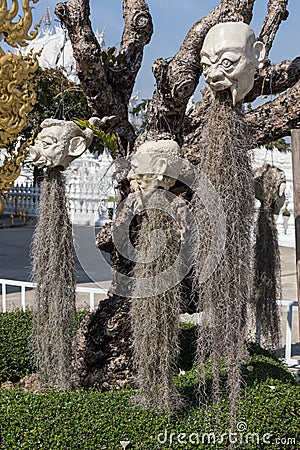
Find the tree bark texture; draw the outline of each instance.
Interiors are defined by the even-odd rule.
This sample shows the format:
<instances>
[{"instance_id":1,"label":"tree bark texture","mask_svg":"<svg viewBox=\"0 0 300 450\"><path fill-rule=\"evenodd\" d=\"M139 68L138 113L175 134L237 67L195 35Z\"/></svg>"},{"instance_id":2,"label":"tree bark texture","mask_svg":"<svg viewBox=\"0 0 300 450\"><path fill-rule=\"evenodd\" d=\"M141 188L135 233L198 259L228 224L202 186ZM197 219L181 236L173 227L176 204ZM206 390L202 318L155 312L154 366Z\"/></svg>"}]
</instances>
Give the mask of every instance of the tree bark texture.
<instances>
[{"instance_id":1,"label":"tree bark texture","mask_svg":"<svg viewBox=\"0 0 300 450\"><path fill-rule=\"evenodd\" d=\"M117 58L106 58L93 32L90 19L90 11L89 0L70 0L65 3L57 3L55 12L60 21L66 26L70 37L77 66L78 76L87 98L92 115L100 117L116 115L118 120L115 130L120 138L122 144L121 153L126 153L128 145L132 147L135 140L134 130L128 120L128 103L132 92L136 77L141 65L144 47L150 41L153 30L152 20L146 2L142 0L123 0L123 8L125 25L119 54Z\"/></svg>"},{"instance_id":2,"label":"tree bark texture","mask_svg":"<svg viewBox=\"0 0 300 450\"><path fill-rule=\"evenodd\" d=\"M138 138L128 120L128 104L142 60L144 47L149 43L153 30L152 20L145 0L123 0L124 28L119 53L109 64L104 57L108 54L100 48L91 27L89 0L69 0L65 3L58 3L55 11L58 17L67 28L72 44L80 81L87 97L92 115L100 117L117 115L117 124L114 130L120 137L121 145L119 154L124 155L140 142L161 137L173 138L183 146L183 155L196 164L199 160L199 150L203 137L202 133L206 111L212 100L211 90L203 89L201 100L186 118L186 107L199 82L202 71L200 64L200 52L206 35L210 28L220 22L242 21L250 25L256 0L222 0L206 17L202 18L192 26L177 53L169 61L159 57L153 65L156 86L148 112L148 122L145 130ZM88 386L120 380L121 384L131 379L130 325L128 317L129 300L112 295L101 303L97 311L86 318L80 332L78 356L79 366L79 385ZM273 65L267 59L263 68L257 71L253 88L243 101L248 104L259 97L274 96L272 100L246 113L247 120L253 131L257 145L288 135L291 129L300 127L299 85L300 79L300 57L290 61L283 61ZM280 24L288 17L288 0L265 0L268 12L257 37L265 43L268 55ZM115 251L110 226L105 226L97 237L97 247L111 253L113 266L124 273L129 274L133 266Z\"/></svg>"},{"instance_id":3,"label":"tree bark texture","mask_svg":"<svg viewBox=\"0 0 300 450\"><path fill-rule=\"evenodd\" d=\"M283 136L287 136L291 134L291 129L300 127L300 104L299 100L300 90L300 80L293 87L273 100L262 105L254 110L247 113L246 117L248 122L252 129L256 145L262 145L277 139Z\"/></svg>"}]
</instances>

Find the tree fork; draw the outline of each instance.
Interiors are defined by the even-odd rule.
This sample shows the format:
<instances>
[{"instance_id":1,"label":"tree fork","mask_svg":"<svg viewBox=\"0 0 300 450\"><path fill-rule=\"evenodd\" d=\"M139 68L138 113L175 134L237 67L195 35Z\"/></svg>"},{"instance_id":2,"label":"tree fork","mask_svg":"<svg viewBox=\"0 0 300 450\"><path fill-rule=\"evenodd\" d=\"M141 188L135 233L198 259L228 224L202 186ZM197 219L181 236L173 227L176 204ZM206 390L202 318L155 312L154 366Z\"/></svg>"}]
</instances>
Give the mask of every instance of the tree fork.
<instances>
[{"instance_id":1,"label":"tree fork","mask_svg":"<svg viewBox=\"0 0 300 450\"><path fill-rule=\"evenodd\" d=\"M252 18L252 12L255 0L241 0L238 7L234 0L222 0L207 16L195 23L187 34L182 45L176 55L169 61L159 58L154 62L152 70L156 80L156 89L153 95L148 114L148 122L147 127L142 139L155 139L161 135L175 138L179 144L183 144L183 123L188 100L194 92L198 84L202 71L200 64L200 51L206 35L210 28L220 22L229 21L243 21L249 24Z\"/></svg>"},{"instance_id":2,"label":"tree fork","mask_svg":"<svg viewBox=\"0 0 300 450\"><path fill-rule=\"evenodd\" d=\"M285 93L273 100L247 113L246 118L252 129L256 145L259 146L280 138L291 134L291 129L300 127L300 105L299 101L300 89L300 80L294 86Z\"/></svg>"},{"instance_id":3,"label":"tree fork","mask_svg":"<svg viewBox=\"0 0 300 450\"><path fill-rule=\"evenodd\" d=\"M141 65L144 46L149 43L153 32L152 20L146 2L142 0L135 1L131 0L123 0L124 16L125 23L120 52L121 57L117 60L117 65L105 64L103 60L103 53L91 27L89 0L69 0L68 2L56 4L55 13L59 19L66 27L68 31L77 65L77 72L83 89L86 95L91 114L100 117L114 115L118 116L118 122L114 130L119 136L123 149L119 149L121 154L126 154L128 145L132 148L136 137L134 130L128 119L128 102L132 93L136 77Z\"/></svg>"}]
</instances>

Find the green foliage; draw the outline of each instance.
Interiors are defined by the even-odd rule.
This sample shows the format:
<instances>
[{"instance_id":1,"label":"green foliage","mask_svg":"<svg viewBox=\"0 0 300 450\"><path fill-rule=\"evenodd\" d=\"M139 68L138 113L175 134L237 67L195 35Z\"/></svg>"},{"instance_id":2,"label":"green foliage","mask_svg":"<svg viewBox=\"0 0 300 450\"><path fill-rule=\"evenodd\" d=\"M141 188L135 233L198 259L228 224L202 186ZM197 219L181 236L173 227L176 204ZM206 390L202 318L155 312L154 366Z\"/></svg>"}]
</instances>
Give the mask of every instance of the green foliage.
<instances>
[{"instance_id":1,"label":"green foliage","mask_svg":"<svg viewBox=\"0 0 300 450\"><path fill-rule=\"evenodd\" d=\"M132 109L130 112L130 113L134 118L134 116L138 116L141 112L141 115L143 119L141 124L137 129L138 132L140 132L145 129L145 127L147 123L147 116L146 114L148 106L151 102L151 100L149 99L141 99L143 100L134 107Z\"/></svg>"},{"instance_id":2,"label":"green foliage","mask_svg":"<svg viewBox=\"0 0 300 450\"><path fill-rule=\"evenodd\" d=\"M82 127L91 129L94 133L94 135L98 137L103 143L104 146L110 150L110 151L113 155L117 153L118 148L118 144L116 135L113 133L106 133L98 128L87 120L82 119L74 119L74 122L78 125Z\"/></svg>"},{"instance_id":3,"label":"green foliage","mask_svg":"<svg viewBox=\"0 0 300 450\"><path fill-rule=\"evenodd\" d=\"M146 109L151 102L151 99L141 99L143 100L132 109L132 114L137 114L141 111L147 110Z\"/></svg>"},{"instance_id":4,"label":"green foliage","mask_svg":"<svg viewBox=\"0 0 300 450\"><path fill-rule=\"evenodd\" d=\"M283 216L286 217L290 217L291 213L290 212L286 207L283 212Z\"/></svg>"},{"instance_id":5,"label":"green foliage","mask_svg":"<svg viewBox=\"0 0 300 450\"><path fill-rule=\"evenodd\" d=\"M26 138L30 136L34 130L38 130L41 122L47 118L64 119L70 120L74 117L89 117L89 111L85 95L81 87L77 84L70 81L65 77L61 68L51 69L43 69L39 68L35 80L36 84L35 91L37 95L37 99L33 111L29 114L27 127L24 132Z\"/></svg>"},{"instance_id":6,"label":"green foliage","mask_svg":"<svg viewBox=\"0 0 300 450\"><path fill-rule=\"evenodd\" d=\"M28 310L25 312L19 310L0 314L0 383L8 380L14 382L35 371L32 353L29 349L28 344L32 328L32 312ZM87 315L88 311L77 311L78 323Z\"/></svg>"},{"instance_id":7,"label":"green foliage","mask_svg":"<svg viewBox=\"0 0 300 450\"><path fill-rule=\"evenodd\" d=\"M295 379L291 373L289 373L279 361L273 358L262 355L253 355L250 361L243 366L243 376L244 380L249 386L254 385L264 382L272 383L278 381L295 385L296 383Z\"/></svg>"},{"instance_id":8,"label":"green foliage","mask_svg":"<svg viewBox=\"0 0 300 450\"><path fill-rule=\"evenodd\" d=\"M22 377L34 371L34 368L32 355L28 348L28 340L31 332L32 324L32 313L28 311L27 312L17 311L16 312L2 313L0 315L0 381L2 382L7 380L16 381Z\"/></svg>"},{"instance_id":9,"label":"green foliage","mask_svg":"<svg viewBox=\"0 0 300 450\"><path fill-rule=\"evenodd\" d=\"M273 148L277 148L279 151L285 153L291 151L290 143L285 140L284 138L280 138L278 140L274 141L273 141L265 145L266 149L268 149L272 150Z\"/></svg>"},{"instance_id":10,"label":"green foliage","mask_svg":"<svg viewBox=\"0 0 300 450\"><path fill-rule=\"evenodd\" d=\"M194 367L183 375L176 376L176 386L186 398L186 408L183 412L171 415L150 411L145 411L133 406L131 400L135 393L132 389L113 390L102 393L96 390L76 390L71 392L51 391L41 394L29 394L18 389L12 390L0 390L0 449L5 450L36 450L40 449L63 450L110 450L121 449L120 441L131 441L127 449L163 450L168 448L177 449L203 449L212 447L218 449L228 449L229 411L228 399L222 400L220 407L217 411L215 405L207 404L199 407L195 390L199 380L198 369ZM244 449L259 450L264 448L274 450L285 448L300 448L299 412L300 408L300 387L275 356L255 344L251 344L247 347L251 358L244 364L243 373L245 389L240 402L237 421L245 422L247 429L241 436L245 438L248 433L257 433L261 440L266 433L270 433L271 444L252 442L235 448ZM30 364L30 357L25 361L26 340L30 333L32 316L30 312L17 312L0 314L0 348L1 376L4 368L3 358L7 365L6 374L15 366L20 368L22 362L24 375ZM190 356L189 344L193 346L197 327L190 325L181 325L181 343ZM208 436L203 433L215 432L217 441L214 445L207 442ZM276 443L276 439L291 439L296 438L296 444L289 445L284 441ZM78 312L78 320L82 320L88 311ZM222 432L227 434L224 442L220 442ZM199 444L190 443L190 435L194 443L198 436ZM218 412L219 423L215 421ZM162 443L157 442L159 434ZM211 373L206 380L211 381Z\"/></svg>"},{"instance_id":11,"label":"green foliage","mask_svg":"<svg viewBox=\"0 0 300 450\"><path fill-rule=\"evenodd\" d=\"M89 311L87 310L79 310L81 311L77 311L77 321L78 319L77 325L79 326L81 321L89 314Z\"/></svg>"},{"instance_id":12,"label":"green foliage","mask_svg":"<svg viewBox=\"0 0 300 450\"><path fill-rule=\"evenodd\" d=\"M179 368L185 371L190 370L193 366L196 350L196 345L197 333L198 329L196 325L190 324L180 324L180 329L179 337L180 343L179 367Z\"/></svg>"},{"instance_id":13,"label":"green foliage","mask_svg":"<svg viewBox=\"0 0 300 450\"><path fill-rule=\"evenodd\" d=\"M25 140L29 139L32 135L36 135L43 120L49 118L64 119L71 120L74 116L79 117L89 117L89 112L86 97L80 85L70 81L65 76L62 68L48 69L39 68L34 78L36 98L36 102L32 111L28 114L27 123L20 136ZM16 144L16 140L9 145L9 148L14 149ZM92 152L94 150L90 148Z\"/></svg>"},{"instance_id":14,"label":"green foliage","mask_svg":"<svg viewBox=\"0 0 300 450\"><path fill-rule=\"evenodd\" d=\"M75 117L83 118L91 116L90 115L86 97L80 85L70 81L65 76L62 68L48 69L39 68L35 80L36 85L35 90L37 96L36 103L33 110L28 116L27 125L22 133L23 137L27 139L38 132L42 121L48 118L64 119L71 120ZM92 152L101 149L98 139L95 139L89 149Z\"/></svg>"},{"instance_id":15,"label":"green foliage","mask_svg":"<svg viewBox=\"0 0 300 450\"><path fill-rule=\"evenodd\" d=\"M27 394L19 390L11 391L0 391L0 406L2 450L35 450L40 449L63 450L91 450L102 449L113 450L121 448L120 441L130 440L130 449L156 450L169 448L176 449L196 449L208 448L207 440L202 444L203 433L215 432L219 441L222 433L228 433L228 402L223 401L218 412L220 421L217 425L215 421L215 406L191 406L179 414L170 415L142 410L132 405L131 400L135 392L127 389L102 393L95 390L66 392L50 391L45 394ZM258 433L261 439L265 433L271 433L272 444L265 447L269 449L300 448L296 445L290 447L274 443L277 438L295 438L299 444L300 434L299 425L300 387L280 380L268 380L247 388L239 409L238 420L246 423L247 429L243 436L247 433ZM239 449L250 448L254 450L265 448L262 444L254 442L247 446L240 445ZM224 442L216 442L214 449L229 449L228 439L224 438ZM189 387L196 381L187 374L180 379L185 380L185 388ZM189 443L189 436L196 438L198 432L199 444ZM185 445L177 441L179 433L186 433L178 438L186 441ZM162 444L157 442L159 433Z\"/></svg>"},{"instance_id":16,"label":"green foliage","mask_svg":"<svg viewBox=\"0 0 300 450\"><path fill-rule=\"evenodd\" d=\"M117 55L117 50L114 46L107 49L102 50L101 55L102 61L104 65L105 66L114 71L116 71L120 70L120 67L124 62L126 58L126 53L121 52Z\"/></svg>"}]
</instances>

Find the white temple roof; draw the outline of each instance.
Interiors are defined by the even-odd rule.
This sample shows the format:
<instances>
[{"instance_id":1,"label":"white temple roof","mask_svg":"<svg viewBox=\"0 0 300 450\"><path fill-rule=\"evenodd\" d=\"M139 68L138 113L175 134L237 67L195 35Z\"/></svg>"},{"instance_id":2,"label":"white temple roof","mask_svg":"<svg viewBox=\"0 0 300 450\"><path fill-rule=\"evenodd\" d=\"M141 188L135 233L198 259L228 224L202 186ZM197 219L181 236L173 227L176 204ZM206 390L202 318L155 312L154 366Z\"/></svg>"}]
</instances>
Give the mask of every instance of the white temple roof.
<instances>
[{"instance_id":1,"label":"white temple roof","mask_svg":"<svg viewBox=\"0 0 300 450\"><path fill-rule=\"evenodd\" d=\"M21 49L22 54L26 54L31 51L38 52L42 49L42 53L38 58L40 66L44 69L63 67L65 68L65 73L68 79L77 83L78 79L76 69L76 65L70 40L66 29L63 28L59 25L52 26L52 18L47 7L46 13L43 19L42 25L38 36L25 47ZM96 37L102 49L104 46L104 32L100 33L96 29Z\"/></svg>"}]
</instances>

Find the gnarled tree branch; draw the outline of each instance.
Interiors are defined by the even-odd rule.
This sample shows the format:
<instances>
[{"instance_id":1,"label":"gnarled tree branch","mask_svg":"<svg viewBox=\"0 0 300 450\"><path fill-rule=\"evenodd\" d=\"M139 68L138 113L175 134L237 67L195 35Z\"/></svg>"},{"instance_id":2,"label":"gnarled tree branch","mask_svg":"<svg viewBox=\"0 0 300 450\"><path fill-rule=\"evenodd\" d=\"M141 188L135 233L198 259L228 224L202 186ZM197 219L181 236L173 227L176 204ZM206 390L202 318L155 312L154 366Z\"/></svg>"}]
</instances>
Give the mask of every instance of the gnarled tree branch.
<instances>
[{"instance_id":1,"label":"gnarled tree branch","mask_svg":"<svg viewBox=\"0 0 300 450\"><path fill-rule=\"evenodd\" d=\"M59 19L67 28L71 40L74 57L76 61L78 75L83 89L87 97L89 105L93 114L96 114L97 110L101 109L105 110L105 116L108 104L112 106L111 101L112 93L111 86L107 84L107 79L103 65L100 63L101 59L101 48L92 30L90 19L90 11L89 0L69 0L68 2L56 4L55 13ZM95 98L100 97L97 102Z\"/></svg>"},{"instance_id":2,"label":"gnarled tree branch","mask_svg":"<svg viewBox=\"0 0 300 450\"><path fill-rule=\"evenodd\" d=\"M122 37L120 49L120 53L126 56L120 67L119 76L116 80L116 86L120 91L124 93L124 100L127 104L130 99L138 72L141 66L143 55L144 46L149 43L153 32L153 25L148 6L144 0L123 0L123 12L125 24Z\"/></svg>"},{"instance_id":3,"label":"gnarled tree branch","mask_svg":"<svg viewBox=\"0 0 300 450\"><path fill-rule=\"evenodd\" d=\"M288 15L287 6L289 0L269 0L268 5L268 12L263 23L261 30L258 37L260 41L264 42L266 48L267 56L273 44L275 36L282 21L287 19Z\"/></svg>"},{"instance_id":4,"label":"gnarled tree branch","mask_svg":"<svg viewBox=\"0 0 300 450\"><path fill-rule=\"evenodd\" d=\"M58 3L55 9L56 15L67 28L70 37L77 66L78 75L83 89L87 97L88 103L92 114L101 117L113 115L118 116L118 123L115 129L126 152L128 143L132 147L136 137L133 128L128 120L128 103L132 92L136 77L141 65L144 46L150 41L153 30L152 21L146 2L142 0L123 0L124 17L125 23L120 53L113 61L109 58L104 59L102 51L93 31L89 17L90 13L89 0L70 0L65 3Z\"/></svg>"},{"instance_id":5,"label":"gnarled tree branch","mask_svg":"<svg viewBox=\"0 0 300 450\"><path fill-rule=\"evenodd\" d=\"M291 129L300 127L300 104L299 100L300 92L300 81L298 81L292 88L272 101L268 102L252 111L251 111L246 114L246 118L253 132L254 139L257 145L261 145L291 134Z\"/></svg>"},{"instance_id":6,"label":"gnarled tree branch","mask_svg":"<svg viewBox=\"0 0 300 450\"><path fill-rule=\"evenodd\" d=\"M241 0L238 7L234 0L222 0L207 16L195 23L188 33L181 47L170 63L163 59L157 59L153 65L153 72L156 79L156 84L157 88L153 95L153 99L148 112L148 124L146 132L148 138L155 138L160 135L173 136L180 143L182 144L183 122L187 104L190 97L198 85L202 69L200 65L200 52L206 35L210 28L220 22L231 21L243 21L247 23L251 21L253 8L255 0Z\"/></svg>"},{"instance_id":7,"label":"gnarled tree branch","mask_svg":"<svg viewBox=\"0 0 300 450\"><path fill-rule=\"evenodd\" d=\"M300 57L298 57L293 60L286 60L274 65L266 65L260 72L260 76L255 81L254 87L247 95L244 100L246 103L251 102L261 95L276 95L281 93L292 86L300 80Z\"/></svg>"}]
</instances>

